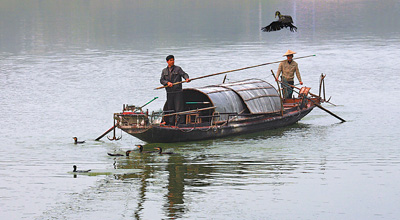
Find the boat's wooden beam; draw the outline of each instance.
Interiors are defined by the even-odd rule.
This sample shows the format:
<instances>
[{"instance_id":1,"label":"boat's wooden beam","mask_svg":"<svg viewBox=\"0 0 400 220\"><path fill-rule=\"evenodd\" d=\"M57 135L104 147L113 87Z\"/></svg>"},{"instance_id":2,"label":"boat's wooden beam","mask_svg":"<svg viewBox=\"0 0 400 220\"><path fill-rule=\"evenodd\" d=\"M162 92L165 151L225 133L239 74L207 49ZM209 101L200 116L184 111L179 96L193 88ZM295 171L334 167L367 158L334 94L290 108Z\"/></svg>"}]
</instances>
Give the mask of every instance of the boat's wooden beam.
<instances>
[{"instance_id":1,"label":"boat's wooden beam","mask_svg":"<svg viewBox=\"0 0 400 220\"><path fill-rule=\"evenodd\" d=\"M210 107L198 109L186 111L174 113L163 115L164 117L176 115L185 114L195 112L209 110L217 108L214 106L212 107Z\"/></svg>"}]
</instances>

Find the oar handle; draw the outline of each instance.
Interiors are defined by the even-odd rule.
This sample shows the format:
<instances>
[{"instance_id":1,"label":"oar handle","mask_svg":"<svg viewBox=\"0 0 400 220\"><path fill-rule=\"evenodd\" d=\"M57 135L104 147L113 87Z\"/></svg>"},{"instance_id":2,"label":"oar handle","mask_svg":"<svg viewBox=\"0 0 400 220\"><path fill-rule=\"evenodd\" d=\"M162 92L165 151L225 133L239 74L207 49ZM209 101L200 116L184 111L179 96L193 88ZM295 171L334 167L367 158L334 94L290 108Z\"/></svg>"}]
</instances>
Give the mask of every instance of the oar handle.
<instances>
[{"instance_id":1,"label":"oar handle","mask_svg":"<svg viewBox=\"0 0 400 220\"><path fill-rule=\"evenodd\" d=\"M225 71L217 73L206 75L190 79L192 80L189 81L191 81L204 78L218 75L232 72L239 71L252 68L258 67L262 66L277 63L279 63L286 60L279 60L281 61L277 61L266 63L260 64L237 69ZM300 59L315 56L317 55L309 55L307 56L306 56L294 58L292 59ZM180 81L182 82L176 82L172 84L175 85L187 82L188 81ZM155 90L168 87L167 85L165 86L161 86L154 89Z\"/></svg>"},{"instance_id":2,"label":"oar handle","mask_svg":"<svg viewBox=\"0 0 400 220\"><path fill-rule=\"evenodd\" d=\"M183 83L187 82L185 81L187 80L179 82L172 83L172 86ZM168 87L168 85L164 86L161 86L154 89L155 90L156 90ZM191 80L193 80L192 78Z\"/></svg>"}]
</instances>

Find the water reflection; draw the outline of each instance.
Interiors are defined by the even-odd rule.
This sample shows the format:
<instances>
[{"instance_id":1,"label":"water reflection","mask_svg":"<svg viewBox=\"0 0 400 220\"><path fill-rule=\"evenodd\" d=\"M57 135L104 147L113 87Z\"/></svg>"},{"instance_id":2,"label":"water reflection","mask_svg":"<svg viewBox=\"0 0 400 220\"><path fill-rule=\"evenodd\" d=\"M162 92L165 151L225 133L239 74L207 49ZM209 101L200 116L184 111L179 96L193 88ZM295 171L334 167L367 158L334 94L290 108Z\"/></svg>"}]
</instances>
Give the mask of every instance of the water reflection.
<instances>
[{"instance_id":1,"label":"water reflection","mask_svg":"<svg viewBox=\"0 0 400 220\"><path fill-rule=\"evenodd\" d=\"M184 204L184 196L185 186L192 183L197 186L199 186L197 179L200 177L211 173L212 169L196 164L192 165L185 157L180 154L168 155L138 153L128 158L120 160L116 158L114 167L122 169L142 169L143 171L140 175L136 174L132 174L116 176L116 179L125 180L135 178L139 179L140 186L139 188L138 203L134 213L135 219L141 219L142 213L146 199L146 195L148 186L152 181L155 176L164 175L168 176L165 187L163 183L161 183L156 187L166 188L166 193L163 195L159 195L159 199L165 202L164 207L165 215L172 219L180 218L186 212L186 208ZM146 148L153 149L153 145L146 146ZM161 199L162 196L165 199Z\"/></svg>"},{"instance_id":2,"label":"water reflection","mask_svg":"<svg viewBox=\"0 0 400 220\"><path fill-rule=\"evenodd\" d=\"M183 193L184 195L184 187L185 183L184 182L187 168L185 159L181 155L176 157L169 157L168 161L168 165L166 166L166 170L168 173L168 178L167 189L168 191L165 197L167 199L167 203L163 206L167 210L166 216L173 219L182 217L182 214L185 213L184 198Z\"/></svg>"},{"instance_id":3,"label":"water reflection","mask_svg":"<svg viewBox=\"0 0 400 220\"><path fill-rule=\"evenodd\" d=\"M114 158L114 167L118 169L140 169L144 171L139 174L131 174L114 176L117 180L130 181L139 180L137 206L133 212L136 219L141 219L145 210L145 204L149 198L149 186L158 188L158 200L163 202L165 216L171 219L181 218L188 210L187 203L191 199L184 197L191 193L204 193L204 190L210 187L236 187L245 189L252 185L282 185L294 182L290 178L296 178L295 173L304 165L304 172L310 172L315 169L324 170L325 160L315 162L292 158L290 155L283 155L259 148L257 152L244 153L241 146L230 145L230 143L239 143L239 139L243 140L256 141L260 138L265 138L265 132L241 137L236 137L232 140L214 140L212 145L208 142L195 143L175 146L168 144L161 145L165 151L173 151L177 154L169 155L160 155L156 153L133 153L128 158ZM282 129L273 131L268 138L282 136L286 130ZM308 125L295 125L288 129L304 129ZM145 150L152 150L157 144L144 145Z\"/></svg>"}]
</instances>

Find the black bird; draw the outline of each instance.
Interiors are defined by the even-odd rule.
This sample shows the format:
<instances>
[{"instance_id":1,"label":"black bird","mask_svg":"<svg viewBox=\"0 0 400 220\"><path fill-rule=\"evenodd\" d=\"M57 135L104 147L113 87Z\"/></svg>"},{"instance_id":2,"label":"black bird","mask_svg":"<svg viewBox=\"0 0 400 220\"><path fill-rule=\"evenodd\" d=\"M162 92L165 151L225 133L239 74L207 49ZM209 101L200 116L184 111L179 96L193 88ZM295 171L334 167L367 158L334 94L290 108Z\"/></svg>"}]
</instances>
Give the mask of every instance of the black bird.
<instances>
[{"instance_id":1,"label":"black bird","mask_svg":"<svg viewBox=\"0 0 400 220\"><path fill-rule=\"evenodd\" d=\"M73 165L73 172L76 173L86 173L92 170L88 169L90 170L77 170L77 166L75 165Z\"/></svg>"},{"instance_id":2,"label":"black bird","mask_svg":"<svg viewBox=\"0 0 400 220\"><path fill-rule=\"evenodd\" d=\"M86 142L84 141L78 141L77 137L73 137L74 141L74 144L81 144Z\"/></svg>"},{"instance_id":3,"label":"black bird","mask_svg":"<svg viewBox=\"0 0 400 220\"><path fill-rule=\"evenodd\" d=\"M139 152L142 153L153 153L158 151L143 151L143 146L141 145L135 145L139 148Z\"/></svg>"},{"instance_id":4,"label":"black bird","mask_svg":"<svg viewBox=\"0 0 400 220\"><path fill-rule=\"evenodd\" d=\"M172 152L162 152L162 148L160 147L156 147L158 148L154 148L158 150L158 154L175 154Z\"/></svg>"},{"instance_id":5,"label":"black bird","mask_svg":"<svg viewBox=\"0 0 400 220\"><path fill-rule=\"evenodd\" d=\"M278 21L275 21L271 23L271 24L267 26L262 28L261 30L265 32L277 31L282 29L285 28L290 28L291 33L292 32L296 31L297 33L297 27L293 25L293 20L291 16L287 15L280 15L282 14L278 11L276 11L275 15L275 19L278 15Z\"/></svg>"},{"instance_id":6,"label":"black bird","mask_svg":"<svg viewBox=\"0 0 400 220\"><path fill-rule=\"evenodd\" d=\"M125 155L117 153L118 154L106 153L110 156L129 156L129 155L132 151L133 150L129 150L125 152Z\"/></svg>"}]
</instances>

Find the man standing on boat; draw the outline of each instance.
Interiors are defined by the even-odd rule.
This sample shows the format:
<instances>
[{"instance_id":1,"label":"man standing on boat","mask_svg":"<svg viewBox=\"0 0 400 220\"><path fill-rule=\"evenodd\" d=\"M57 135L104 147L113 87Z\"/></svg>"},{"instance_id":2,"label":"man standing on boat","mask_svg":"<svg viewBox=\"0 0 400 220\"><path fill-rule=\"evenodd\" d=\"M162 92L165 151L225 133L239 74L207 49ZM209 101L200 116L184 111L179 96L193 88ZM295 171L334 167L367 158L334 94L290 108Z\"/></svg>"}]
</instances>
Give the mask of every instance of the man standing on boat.
<instances>
[{"instance_id":1,"label":"man standing on boat","mask_svg":"<svg viewBox=\"0 0 400 220\"><path fill-rule=\"evenodd\" d=\"M174 65L174 55L167 55L166 59L168 66L162 70L160 81L162 85L166 86L167 98L167 110L176 112L180 112L184 110L184 104L182 87L182 83L174 85L172 84L177 82L181 82L183 77L187 82L190 82L189 75L183 71L181 67ZM175 124L175 117L172 116L166 119L166 123L171 125ZM184 116L178 118L178 123L184 123Z\"/></svg>"},{"instance_id":2,"label":"man standing on boat","mask_svg":"<svg viewBox=\"0 0 400 220\"><path fill-rule=\"evenodd\" d=\"M296 75L300 85L303 85L300 74L299 70L298 65L294 60L293 62L293 54L296 54L296 52L289 50L282 56L286 56L287 60L281 62L279 65L276 77L277 81L278 79L280 74L282 73L282 77L283 98L287 99L288 98L292 98L293 88L288 85L294 85L294 74L296 71Z\"/></svg>"}]
</instances>

